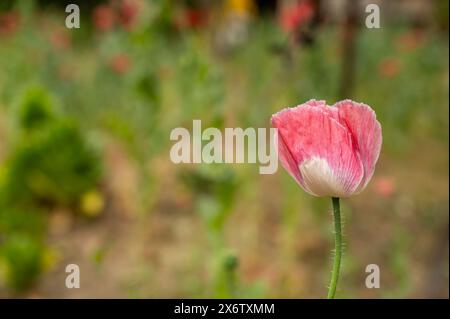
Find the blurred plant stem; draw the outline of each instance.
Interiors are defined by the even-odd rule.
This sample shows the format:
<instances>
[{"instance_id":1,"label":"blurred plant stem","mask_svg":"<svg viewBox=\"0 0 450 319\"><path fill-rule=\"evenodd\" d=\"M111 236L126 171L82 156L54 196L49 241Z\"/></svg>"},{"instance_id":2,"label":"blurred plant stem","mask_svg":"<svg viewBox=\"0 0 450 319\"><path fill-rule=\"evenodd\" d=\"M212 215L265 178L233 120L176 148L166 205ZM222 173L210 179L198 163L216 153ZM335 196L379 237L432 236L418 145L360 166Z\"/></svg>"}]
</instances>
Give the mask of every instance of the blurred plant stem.
<instances>
[{"instance_id":1,"label":"blurred plant stem","mask_svg":"<svg viewBox=\"0 0 450 319\"><path fill-rule=\"evenodd\" d=\"M238 264L238 258L231 252L227 248L223 248L220 250L214 252L214 271L213 278L214 298L237 298L238 284L236 271Z\"/></svg>"},{"instance_id":2,"label":"blurred plant stem","mask_svg":"<svg viewBox=\"0 0 450 319\"><path fill-rule=\"evenodd\" d=\"M208 197L202 197L199 203L204 203L203 205L199 204L199 210L204 219L207 231L209 244L212 252L213 286L214 297L219 298L236 298L237 285L236 270L238 263L238 259L227 247L224 238L224 227L225 221L230 212L229 208L217 203L215 199Z\"/></svg>"},{"instance_id":3,"label":"blurred plant stem","mask_svg":"<svg viewBox=\"0 0 450 319\"><path fill-rule=\"evenodd\" d=\"M335 238L335 247L333 265L332 275L329 287L327 299L332 299L334 298L338 280L341 262L342 250L342 243L341 222L340 209L339 198L333 197L332 196L333 214L334 218Z\"/></svg>"},{"instance_id":4,"label":"blurred plant stem","mask_svg":"<svg viewBox=\"0 0 450 319\"><path fill-rule=\"evenodd\" d=\"M238 264L237 258L228 248L226 242L224 233L225 225L231 213L238 183L235 173L231 170L218 166L212 166L204 165L194 170L185 172L181 177L188 187L192 190L196 200L196 210L203 222L206 231L210 255L209 261L212 265L212 274L211 291L215 298L229 298L236 297L236 293L238 285L235 272Z\"/></svg>"},{"instance_id":5,"label":"blurred plant stem","mask_svg":"<svg viewBox=\"0 0 450 319\"><path fill-rule=\"evenodd\" d=\"M217 298L236 298L237 282L236 270L238 265L238 258L231 252L227 248L224 240L223 223L219 223L220 227L215 227L212 225L208 225L208 235L213 255L213 282L214 296Z\"/></svg>"},{"instance_id":6,"label":"blurred plant stem","mask_svg":"<svg viewBox=\"0 0 450 319\"><path fill-rule=\"evenodd\" d=\"M358 14L359 6L357 1L347 0L345 7L346 7L346 17L343 25L342 46L342 60L340 80L339 97L342 99L350 98L353 92L354 86L354 82L356 71L355 69L356 65L356 39L358 27Z\"/></svg>"}]
</instances>

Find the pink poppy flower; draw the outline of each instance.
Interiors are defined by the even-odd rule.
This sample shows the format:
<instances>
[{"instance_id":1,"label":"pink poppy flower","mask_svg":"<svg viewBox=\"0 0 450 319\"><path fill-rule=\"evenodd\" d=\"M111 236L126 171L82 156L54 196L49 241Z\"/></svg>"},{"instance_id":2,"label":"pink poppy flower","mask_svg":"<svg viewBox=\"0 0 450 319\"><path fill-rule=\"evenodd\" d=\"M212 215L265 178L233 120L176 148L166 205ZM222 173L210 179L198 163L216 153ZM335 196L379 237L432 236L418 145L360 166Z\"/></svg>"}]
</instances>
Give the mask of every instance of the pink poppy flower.
<instances>
[{"instance_id":1,"label":"pink poppy flower","mask_svg":"<svg viewBox=\"0 0 450 319\"><path fill-rule=\"evenodd\" d=\"M376 118L375 112L367 105L349 100L341 101L330 107L323 101L312 100L293 108L287 108L273 115L271 120L272 126L278 129L278 151L281 164L305 191L315 196L348 197L361 192L366 186L372 177L380 152L382 140L381 127Z\"/></svg>"}]
</instances>

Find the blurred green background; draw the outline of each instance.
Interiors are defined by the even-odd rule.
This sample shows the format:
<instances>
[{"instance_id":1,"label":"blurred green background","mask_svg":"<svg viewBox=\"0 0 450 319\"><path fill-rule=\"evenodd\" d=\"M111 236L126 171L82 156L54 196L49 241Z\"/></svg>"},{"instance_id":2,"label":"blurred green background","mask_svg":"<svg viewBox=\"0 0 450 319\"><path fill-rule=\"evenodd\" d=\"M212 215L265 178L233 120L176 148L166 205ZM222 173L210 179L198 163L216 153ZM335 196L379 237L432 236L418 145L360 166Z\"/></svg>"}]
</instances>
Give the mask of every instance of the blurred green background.
<instances>
[{"instance_id":1,"label":"blurred green background","mask_svg":"<svg viewBox=\"0 0 450 319\"><path fill-rule=\"evenodd\" d=\"M311 197L301 190L281 167L274 175L260 175L256 164L176 165L169 160L171 130L176 127L192 128L192 119L202 119L202 127L268 127L271 114L285 107L294 106L313 98L326 100L330 105L344 97L371 105L383 127L383 148L373 180L362 194L342 201L345 241L344 263L337 298L448 298L449 123L448 0L380 1L381 29L365 28L365 1L300 0L272 1L232 0L215 1L123 0L81 2L81 29L66 29L65 5L77 1L6 1L0 2L0 297L163 297L324 298L330 273L333 242L330 200ZM377 263L381 272L381 289L365 288L365 267ZM66 264L80 265L81 289L65 288Z\"/></svg>"}]
</instances>

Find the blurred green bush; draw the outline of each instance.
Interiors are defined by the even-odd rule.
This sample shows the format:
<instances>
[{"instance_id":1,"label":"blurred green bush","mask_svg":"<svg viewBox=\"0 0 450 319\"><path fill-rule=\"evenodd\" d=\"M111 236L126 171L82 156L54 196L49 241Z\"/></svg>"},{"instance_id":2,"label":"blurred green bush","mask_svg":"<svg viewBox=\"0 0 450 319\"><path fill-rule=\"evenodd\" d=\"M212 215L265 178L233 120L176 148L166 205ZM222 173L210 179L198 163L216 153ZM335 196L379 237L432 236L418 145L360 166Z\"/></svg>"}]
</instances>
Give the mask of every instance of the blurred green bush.
<instances>
[{"instance_id":1,"label":"blurred green bush","mask_svg":"<svg viewBox=\"0 0 450 319\"><path fill-rule=\"evenodd\" d=\"M53 99L44 88L34 87L25 91L17 105L14 138L3 167L0 182L0 262L4 264L7 284L14 290L20 291L29 287L36 279L43 268L43 255L45 251L45 226L47 217L45 212L55 207L66 207L79 212L83 196L99 187L101 176L101 168L99 155L88 142L74 121L55 112Z\"/></svg>"}]
</instances>

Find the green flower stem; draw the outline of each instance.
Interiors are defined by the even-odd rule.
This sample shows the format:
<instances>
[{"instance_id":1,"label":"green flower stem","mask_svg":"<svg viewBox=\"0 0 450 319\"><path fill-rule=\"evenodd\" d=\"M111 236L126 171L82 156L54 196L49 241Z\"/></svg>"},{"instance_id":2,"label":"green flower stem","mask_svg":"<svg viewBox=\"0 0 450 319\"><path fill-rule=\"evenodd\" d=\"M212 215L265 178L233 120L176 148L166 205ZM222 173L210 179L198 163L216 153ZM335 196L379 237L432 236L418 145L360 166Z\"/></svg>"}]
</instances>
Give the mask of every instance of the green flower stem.
<instances>
[{"instance_id":1,"label":"green flower stem","mask_svg":"<svg viewBox=\"0 0 450 319\"><path fill-rule=\"evenodd\" d=\"M339 198L333 197L332 196L333 214L334 218L335 238L335 246L333 266L332 275L329 287L327 299L332 299L334 298L338 280L339 276L341 262L342 250L342 241L341 222L340 209Z\"/></svg>"}]
</instances>

